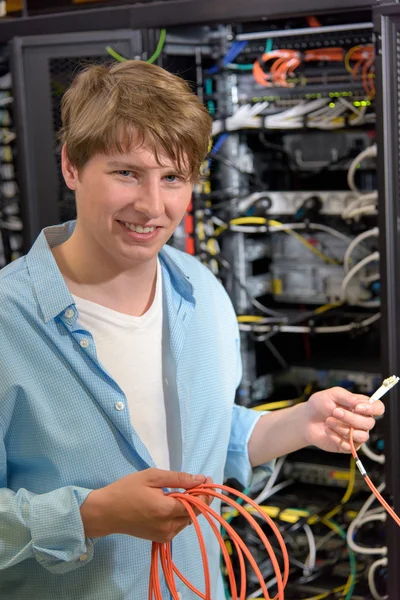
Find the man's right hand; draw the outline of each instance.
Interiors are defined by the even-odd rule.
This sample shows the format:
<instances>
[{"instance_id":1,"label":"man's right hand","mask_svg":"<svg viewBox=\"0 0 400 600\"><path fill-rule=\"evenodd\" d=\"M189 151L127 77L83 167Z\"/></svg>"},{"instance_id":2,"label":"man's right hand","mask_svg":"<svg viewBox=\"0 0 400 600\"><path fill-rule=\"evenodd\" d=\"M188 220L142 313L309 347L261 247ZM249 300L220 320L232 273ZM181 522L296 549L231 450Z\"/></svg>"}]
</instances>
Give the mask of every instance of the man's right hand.
<instances>
[{"instance_id":1,"label":"man's right hand","mask_svg":"<svg viewBox=\"0 0 400 600\"><path fill-rule=\"evenodd\" d=\"M179 500L169 497L162 488L177 488L188 489L204 483L212 483L211 479L201 475L192 475L181 472L166 471L152 468L129 475L105 487L91 492L82 505L80 510L86 537L101 537L113 534L125 534L153 541L164 543L170 541L191 522L188 513ZM210 504L213 498L205 496L200 498Z\"/></svg>"}]
</instances>

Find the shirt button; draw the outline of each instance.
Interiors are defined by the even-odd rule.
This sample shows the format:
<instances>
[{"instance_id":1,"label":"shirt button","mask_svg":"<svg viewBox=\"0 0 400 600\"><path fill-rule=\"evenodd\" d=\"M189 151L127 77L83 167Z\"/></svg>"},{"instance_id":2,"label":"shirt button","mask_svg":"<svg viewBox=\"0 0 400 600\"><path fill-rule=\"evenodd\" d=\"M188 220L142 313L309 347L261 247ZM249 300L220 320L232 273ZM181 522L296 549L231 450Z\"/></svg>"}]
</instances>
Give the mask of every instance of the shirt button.
<instances>
[{"instance_id":1,"label":"shirt button","mask_svg":"<svg viewBox=\"0 0 400 600\"><path fill-rule=\"evenodd\" d=\"M86 553L82 554L79 558L79 560L83 562L84 561L88 558L88 554Z\"/></svg>"},{"instance_id":2,"label":"shirt button","mask_svg":"<svg viewBox=\"0 0 400 600\"><path fill-rule=\"evenodd\" d=\"M71 319L73 316L74 318L74 310L72 309L67 309L65 313L66 318Z\"/></svg>"},{"instance_id":3,"label":"shirt button","mask_svg":"<svg viewBox=\"0 0 400 600\"><path fill-rule=\"evenodd\" d=\"M123 402L119 401L115 404L115 408L120 411L122 411L123 410L125 406Z\"/></svg>"},{"instance_id":4,"label":"shirt button","mask_svg":"<svg viewBox=\"0 0 400 600\"><path fill-rule=\"evenodd\" d=\"M83 348L87 348L89 346L89 342L88 339L85 338L80 341L80 346Z\"/></svg>"}]
</instances>

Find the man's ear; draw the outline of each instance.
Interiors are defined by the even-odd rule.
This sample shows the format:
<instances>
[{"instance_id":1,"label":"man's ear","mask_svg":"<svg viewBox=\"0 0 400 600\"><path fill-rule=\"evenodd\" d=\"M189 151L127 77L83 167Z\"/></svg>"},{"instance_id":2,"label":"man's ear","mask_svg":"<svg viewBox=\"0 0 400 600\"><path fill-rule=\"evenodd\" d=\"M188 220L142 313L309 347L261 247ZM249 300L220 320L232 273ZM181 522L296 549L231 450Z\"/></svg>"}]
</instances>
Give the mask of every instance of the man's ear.
<instances>
[{"instance_id":1,"label":"man's ear","mask_svg":"<svg viewBox=\"0 0 400 600\"><path fill-rule=\"evenodd\" d=\"M75 191L77 186L78 178L79 174L77 169L70 161L67 155L65 143L62 148L61 155L61 164L62 172L65 182L69 189Z\"/></svg>"}]
</instances>

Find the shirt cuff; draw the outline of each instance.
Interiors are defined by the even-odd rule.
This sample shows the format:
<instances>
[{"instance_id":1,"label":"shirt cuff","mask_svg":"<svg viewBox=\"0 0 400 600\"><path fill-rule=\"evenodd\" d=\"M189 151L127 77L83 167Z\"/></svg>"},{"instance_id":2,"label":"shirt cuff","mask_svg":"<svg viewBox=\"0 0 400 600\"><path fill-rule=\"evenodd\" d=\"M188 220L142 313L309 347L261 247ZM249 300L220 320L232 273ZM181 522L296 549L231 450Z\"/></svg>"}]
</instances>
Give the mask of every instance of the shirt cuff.
<instances>
[{"instance_id":1,"label":"shirt cuff","mask_svg":"<svg viewBox=\"0 0 400 600\"><path fill-rule=\"evenodd\" d=\"M29 517L32 541L32 547L35 558L42 566L53 573L64 574L86 564L92 559L94 551L94 539L85 538L83 524L79 508L92 490L73 486L67 486L44 494L37 495L31 499L29 509Z\"/></svg>"},{"instance_id":2,"label":"shirt cuff","mask_svg":"<svg viewBox=\"0 0 400 600\"><path fill-rule=\"evenodd\" d=\"M274 460L265 463L254 468L251 465L248 452L248 443L257 422L267 412L255 411L235 404L233 408L231 432L225 469L225 476L227 479L234 478L246 488L265 478L266 474L272 475L275 462Z\"/></svg>"}]
</instances>

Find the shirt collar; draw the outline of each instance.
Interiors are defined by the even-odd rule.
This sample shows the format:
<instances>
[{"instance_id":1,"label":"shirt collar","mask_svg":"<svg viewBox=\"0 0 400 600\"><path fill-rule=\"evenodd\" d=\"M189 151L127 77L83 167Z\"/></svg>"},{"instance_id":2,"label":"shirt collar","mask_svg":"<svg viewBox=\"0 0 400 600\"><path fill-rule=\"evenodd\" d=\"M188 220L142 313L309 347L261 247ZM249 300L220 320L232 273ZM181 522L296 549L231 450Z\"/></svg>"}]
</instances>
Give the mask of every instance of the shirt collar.
<instances>
[{"instance_id":1,"label":"shirt collar","mask_svg":"<svg viewBox=\"0 0 400 600\"><path fill-rule=\"evenodd\" d=\"M45 324L56 317L70 306L74 305L74 301L50 249L68 240L75 228L76 221L70 221L64 224L48 227L42 230L26 257L26 261L39 306L42 312ZM187 300L194 303L193 288L189 280L189 276L183 272L169 254L167 247L158 254L162 265L167 270L172 284L178 293Z\"/></svg>"}]
</instances>

